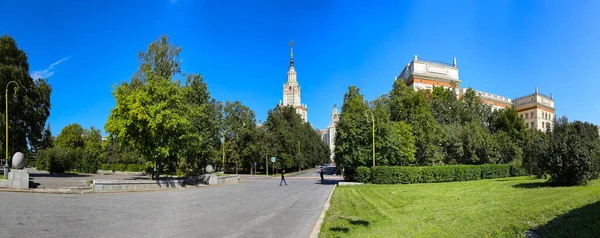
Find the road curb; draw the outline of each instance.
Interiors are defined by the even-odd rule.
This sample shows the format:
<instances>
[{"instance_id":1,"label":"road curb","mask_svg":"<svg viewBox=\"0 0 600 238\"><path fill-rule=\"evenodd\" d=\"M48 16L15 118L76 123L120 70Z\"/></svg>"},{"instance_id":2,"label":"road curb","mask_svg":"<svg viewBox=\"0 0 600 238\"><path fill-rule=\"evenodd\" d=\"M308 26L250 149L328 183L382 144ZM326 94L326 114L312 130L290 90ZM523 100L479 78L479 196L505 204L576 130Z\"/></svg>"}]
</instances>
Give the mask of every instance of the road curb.
<instances>
[{"instance_id":1,"label":"road curb","mask_svg":"<svg viewBox=\"0 0 600 238\"><path fill-rule=\"evenodd\" d=\"M337 185L334 185L334 186L329 195L325 203L321 213L317 221L314 226L310 235L309 238L318 238L321 226L324 220L325 214L328 209L330 205L330 200L333 193Z\"/></svg>"}]
</instances>

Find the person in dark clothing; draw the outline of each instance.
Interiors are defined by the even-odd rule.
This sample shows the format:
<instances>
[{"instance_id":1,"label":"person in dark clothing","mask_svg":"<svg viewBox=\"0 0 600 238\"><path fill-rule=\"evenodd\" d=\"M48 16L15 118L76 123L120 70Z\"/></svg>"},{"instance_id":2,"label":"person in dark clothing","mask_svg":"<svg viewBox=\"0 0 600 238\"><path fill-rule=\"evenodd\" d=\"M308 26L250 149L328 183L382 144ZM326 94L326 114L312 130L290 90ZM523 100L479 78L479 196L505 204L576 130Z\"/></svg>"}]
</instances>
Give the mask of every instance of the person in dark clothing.
<instances>
[{"instance_id":1,"label":"person in dark clothing","mask_svg":"<svg viewBox=\"0 0 600 238\"><path fill-rule=\"evenodd\" d=\"M282 182L285 183L286 187L287 185L285 178L285 170L283 170L281 176L280 186L282 186Z\"/></svg>"},{"instance_id":2,"label":"person in dark clothing","mask_svg":"<svg viewBox=\"0 0 600 238\"><path fill-rule=\"evenodd\" d=\"M324 182L324 170L322 166L321 168L320 174L321 180L322 185Z\"/></svg>"}]
</instances>

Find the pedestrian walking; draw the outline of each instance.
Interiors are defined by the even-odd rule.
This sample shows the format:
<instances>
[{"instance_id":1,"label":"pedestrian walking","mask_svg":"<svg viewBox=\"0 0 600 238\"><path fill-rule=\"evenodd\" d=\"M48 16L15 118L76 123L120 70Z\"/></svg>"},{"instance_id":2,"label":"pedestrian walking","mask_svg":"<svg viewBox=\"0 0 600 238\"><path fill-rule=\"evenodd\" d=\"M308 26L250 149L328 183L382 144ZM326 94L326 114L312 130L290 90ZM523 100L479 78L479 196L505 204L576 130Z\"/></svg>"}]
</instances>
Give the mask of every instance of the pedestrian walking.
<instances>
[{"instance_id":1,"label":"pedestrian walking","mask_svg":"<svg viewBox=\"0 0 600 238\"><path fill-rule=\"evenodd\" d=\"M286 184L284 185L287 186L287 183L285 179L285 170L283 170L281 176L280 186L282 186L282 182Z\"/></svg>"},{"instance_id":2,"label":"pedestrian walking","mask_svg":"<svg viewBox=\"0 0 600 238\"><path fill-rule=\"evenodd\" d=\"M324 171L323 167L321 167L320 174L321 180L321 184L325 183L324 182Z\"/></svg>"}]
</instances>

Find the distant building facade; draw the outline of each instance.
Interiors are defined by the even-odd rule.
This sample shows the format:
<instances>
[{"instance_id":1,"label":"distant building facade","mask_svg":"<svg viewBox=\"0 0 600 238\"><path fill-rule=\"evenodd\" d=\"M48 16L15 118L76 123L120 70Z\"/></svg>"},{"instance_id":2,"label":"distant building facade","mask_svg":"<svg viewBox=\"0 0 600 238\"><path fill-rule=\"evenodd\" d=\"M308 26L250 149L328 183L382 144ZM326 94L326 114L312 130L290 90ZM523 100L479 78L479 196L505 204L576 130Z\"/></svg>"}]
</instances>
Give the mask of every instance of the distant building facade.
<instances>
[{"instance_id":1,"label":"distant building facade","mask_svg":"<svg viewBox=\"0 0 600 238\"><path fill-rule=\"evenodd\" d=\"M333 163L334 159L335 141L336 131L336 127L337 123L339 120L340 115L336 105L334 105L331 115L331 121L329 126L324 130L317 130L320 134L323 141L329 146L330 152L330 163Z\"/></svg>"},{"instance_id":2,"label":"distant building facade","mask_svg":"<svg viewBox=\"0 0 600 238\"><path fill-rule=\"evenodd\" d=\"M294 44L292 40L290 43L290 65L288 70L288 74L287 81L283 86L283 99L280 105L287 106L292 106L295 110L302 118L304 122L308 122L308 112L306 104L301 104L301 90L299 85L297 81L297 77L294 65L293 52L293 46Z\"/></svg>"},{"instance_id":3,"label":"distant building facade","mask_svg":"<svg viewBox=\"0 0 600 238\"><path fill-rule=\"evenodd\" d=\"M537 86L535 92L531 94L511 100L510 98L477 90L475 92L483 104L490 105L493 111L513 107L524 120L527 128L531 128L545 131L548 128L552 128L555 120L555 112L553 95L547 96L539 93ZM452 64L431 60L419 59L416 54L413 60L408 64L404 68L396 80L403 80L406 85L412 88L416 91L421 90L431 90L435 87L452 88L456 89L458 98L462 96L466 93L467 88L460 88L461 81L459 77L455 56Z\"/></svg>"},{"instance_id":4,"label":"distant building facade","mask_svg":"<svg viewBox=\"0 0 600 238\"><path fill-rule=\"evenodd\" d=\"M497 110L509 108L513 106L512 100L510 98L498 95L485 92L477 90L474 90L476 94L480 99L482 103L491 106L492 111L497 111ZM462 88L458 90L461 96L465 94L467 89L466 88Z\"/></svg>"},{"instance_id":5,"label":"distant building facade","mask_svg":"<svg viewBox=\"0 0 600 238\"><path fill-rule=\"evenodd\" d=\"M553 127L555 116L555 110L553 96L547 96L538 92L538 88L536 86L535 92L531 94L514 99L514 106L520 117L524 119L527 128L531 128L540 130L545 131L545 130Z\"/></svg>"}]
</instances>

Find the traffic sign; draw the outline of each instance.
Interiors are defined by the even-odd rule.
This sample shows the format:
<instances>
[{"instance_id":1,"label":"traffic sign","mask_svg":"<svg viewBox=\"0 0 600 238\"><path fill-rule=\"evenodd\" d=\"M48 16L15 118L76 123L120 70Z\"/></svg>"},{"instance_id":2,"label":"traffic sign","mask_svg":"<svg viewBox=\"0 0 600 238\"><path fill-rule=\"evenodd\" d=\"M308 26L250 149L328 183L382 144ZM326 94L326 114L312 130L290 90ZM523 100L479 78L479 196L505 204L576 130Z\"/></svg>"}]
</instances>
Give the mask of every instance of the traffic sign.
<instances>
[{"instance_id":1,"label":"traffic sign","mask_svg":"<svg viewBox=\"0 0 600 238\"><path fill-rule=\"evenodd\" d=\"M271 162L274 163L275 163L276 159L275 157L271 157Z\"/></svg>"},{"instance_id":2,"label":"traffic sign","mask_svg":"<svg viewBox=\"0 0 600 238\"><path fill-rule=\"evenodd\" d=\"M257 162L254 162L254 166L256 167L257 166Z\"/></svg>"}]
</instances>

